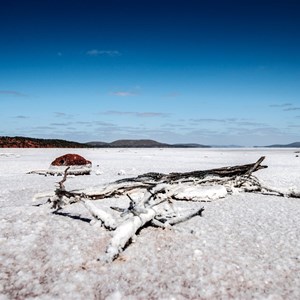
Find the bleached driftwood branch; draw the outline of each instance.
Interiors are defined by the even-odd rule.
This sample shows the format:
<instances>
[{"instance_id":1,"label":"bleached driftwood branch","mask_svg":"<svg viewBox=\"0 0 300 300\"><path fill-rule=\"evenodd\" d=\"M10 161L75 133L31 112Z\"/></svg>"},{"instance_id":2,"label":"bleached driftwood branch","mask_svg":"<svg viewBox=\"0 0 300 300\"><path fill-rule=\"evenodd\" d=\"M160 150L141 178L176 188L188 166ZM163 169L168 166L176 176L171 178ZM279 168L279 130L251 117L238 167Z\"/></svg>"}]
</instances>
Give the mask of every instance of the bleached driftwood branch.
<instances>
[{"instance_id":1,"label":"bleached driftwood branch","mask_svg":"<svg viewBox=\"0 0 300 300\"><path fill-rule=\"evenodd\" d=\"M208 186L209 185L216 184L225 185L226 183L230 183L238 178L240 179L244 176L250 178L252 173L264 168L268 166L262 166L261 163L265 157L261 157L255 164L250 164L214 169L188 172L184 173L169 173L171 174L154 173L154 172L143 174L133 178L128 178L122 179L101 187L96 191L91 192L83 191L70 191L60 188L55 191L58 198L64 197L69 199L72 198L81 197L84 192L85 199L95 200L116 197L137 192L138 191L146 191L157 190L158 186L160 189L164 183L165 185L161 192L161 193L171 189L172 191L179 184L184 184L187 186L191 182L191 186L204 185ZM68 200L66 204L70 204Z\"/></svg>"},{"instance_id":2,"label":"bleached driftwood branch","mask_svg":"<svg viewBox=\"0 0 300 300\"><path fill-rule=\"evenodd\" d=\"M174 209L173 202L178 200L187 201L210 201L216 199L223 198L234 191L251 192L263 194L300 198L300 193L293 191L284 192L277 189L268 188L259 181L252 173L268 167L261 164L266 157L262 157L255 163L207 170L195 171L183 173L172 173L168 174L156 173L146 173L133 178L127 178L116 181L92 191L85 190L67 191L64 185L67 178L67 168L65 171L63 179L59 182L59 187L55 190L55 194L49 199L54 209L60 209L66 205L78 202L83 203L93 218L99 221L108 230L114 230L114 233L106 251L105 261L111 261L118 257L128 243L140 228L147 224L167 228L196 216L201 216L204 209L203 207L198 208L184 213L180 213ZM94 205L93 201L108 198L116 198L122 196L126 196L130 199L128 208L110 207L120 214L118 218Z\"/></svg>"}]
</instances>

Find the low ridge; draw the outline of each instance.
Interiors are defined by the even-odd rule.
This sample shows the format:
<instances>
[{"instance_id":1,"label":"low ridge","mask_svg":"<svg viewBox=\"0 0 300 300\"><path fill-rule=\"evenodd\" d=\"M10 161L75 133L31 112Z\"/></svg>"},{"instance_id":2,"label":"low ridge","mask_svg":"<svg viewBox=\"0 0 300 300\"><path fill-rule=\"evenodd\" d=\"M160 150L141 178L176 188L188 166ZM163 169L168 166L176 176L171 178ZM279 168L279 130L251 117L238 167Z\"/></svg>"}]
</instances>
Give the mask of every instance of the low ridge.
<instances>
[{"instance_id":1,"label":"low ridge","mask_svg":"<svg viewBox=\"0 0 300 300\"><path fill-rule=\"evenodd\" d=\"M42 139L26 137L13 137L4 136L0 137L0 148L88 148L89 146L85 144L76 142L69 141L58 139Z\"/></svg>"}]
</instances>

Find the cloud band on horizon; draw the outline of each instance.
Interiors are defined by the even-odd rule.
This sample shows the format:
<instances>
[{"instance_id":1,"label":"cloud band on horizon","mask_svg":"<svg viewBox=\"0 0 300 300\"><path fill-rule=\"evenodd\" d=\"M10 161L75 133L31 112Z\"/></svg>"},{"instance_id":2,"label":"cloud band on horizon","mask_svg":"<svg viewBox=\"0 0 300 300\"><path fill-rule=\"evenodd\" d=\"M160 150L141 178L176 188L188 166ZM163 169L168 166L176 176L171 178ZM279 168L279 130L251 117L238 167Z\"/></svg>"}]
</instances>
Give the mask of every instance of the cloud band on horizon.
<instances>
[{"instance_id":1,"label":"cloud band on horizon","mask_svg":"<svg viewBox=\"0 0 300 300\"><path fill-rule=\"evenodd\" d=\"M134 116L143 118L156 117L166 117L170 115L169 113L153 112L134 112L116 111L107 111L103 113L100 114L109 115L113 115L126 116L126 115L130 116Z\"/></svg>"}]
</instances>

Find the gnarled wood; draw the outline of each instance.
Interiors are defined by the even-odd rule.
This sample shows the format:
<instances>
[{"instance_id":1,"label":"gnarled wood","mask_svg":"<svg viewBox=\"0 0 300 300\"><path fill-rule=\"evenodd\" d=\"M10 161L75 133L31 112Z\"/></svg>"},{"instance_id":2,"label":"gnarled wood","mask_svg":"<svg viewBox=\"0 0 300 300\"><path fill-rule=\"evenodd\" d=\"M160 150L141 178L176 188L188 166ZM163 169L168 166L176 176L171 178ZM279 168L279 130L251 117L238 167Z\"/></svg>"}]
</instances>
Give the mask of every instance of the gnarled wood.
<instances>
[{"instance_id":1,"label":"gnarled wood","mask_svg":"<svg viewBox=\"0 0 300 300\"><path fill-rule=\"evenodd\" d=\"M74 191L67 191L64 185L67 178L67 168L62 180L58 183L59 187L55 190L55 194L49 199L54 209L60 209L66 205L78 202L82 202L94 218L101 221L102 225L108 230L114 230L114 234L107 248L105 260L110 261L114 260L122 251L139 229L146 224L165 228L190 219L196 216L201 216L204 209L203 207L197 208L182 214L176 211L173 206L172 201L180 200L183 201L208 201L224 197L234 191L250 192L287 197L300 198L300 192L292 191L284 192L277 189L269 188L262 184L252 173L268 167L261 164L265 157L263 156L256 163L236 166L180 173L172 173L168 174L156 173L146 173L133 178L127 178L116 181L93 191L78 190ZM130 201L128 208L110 207L121 214L117 219L105 211L95 206L91 200L98 200L108 198L115 198L121 196L127 196ZM169 208L162 208L162 203ZM37 198L47 194L40 194ZM143 195L141 198L141 191Z\"/></svg>"}]
</instances>

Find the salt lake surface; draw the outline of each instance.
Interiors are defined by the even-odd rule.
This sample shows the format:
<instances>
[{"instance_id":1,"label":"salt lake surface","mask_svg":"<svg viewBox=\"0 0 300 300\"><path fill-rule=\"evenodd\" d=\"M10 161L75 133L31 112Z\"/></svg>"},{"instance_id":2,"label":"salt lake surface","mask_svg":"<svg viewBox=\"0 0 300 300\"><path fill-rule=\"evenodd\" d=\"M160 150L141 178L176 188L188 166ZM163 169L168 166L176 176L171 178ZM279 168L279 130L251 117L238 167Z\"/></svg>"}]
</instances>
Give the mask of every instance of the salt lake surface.
<instances>
[{"instance_id":1,"label":"salt lake surface","mask_svg":"<svg viewBox=\"0 0 300 300\"><path fill-rule=\"evenodd\" d=\"M104 253L111 236L105 229L90 224L90 215L80 203L65 208L62 214L53 214L49 205L35 206L31 199L36 193L53 190L61 177L45 176L25 173L34 170L46 169L55 158L66 153L77 153L92 161L93 169L91 176L79 176L67 179L66 188L71 189L95 187L125 177L132 177L149 171L168 173L207 169L256 162L260 156L267 156L264 162L269 168L257 171L256 176L268 186L285 189L291 187L300 190L300 157L296 157L295 149L0 149L0 299L192 299L300 299L300 200L253 194L238 194L208 203L200 203L206 208L202 217L196 217L169 230L148 227L141 230L134 243L129 246L116 261L110 264L98 260ZM199 203L187 203L190 207L199 206Z\"/></svg>"}]
</instances>

